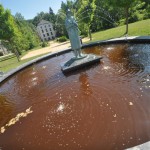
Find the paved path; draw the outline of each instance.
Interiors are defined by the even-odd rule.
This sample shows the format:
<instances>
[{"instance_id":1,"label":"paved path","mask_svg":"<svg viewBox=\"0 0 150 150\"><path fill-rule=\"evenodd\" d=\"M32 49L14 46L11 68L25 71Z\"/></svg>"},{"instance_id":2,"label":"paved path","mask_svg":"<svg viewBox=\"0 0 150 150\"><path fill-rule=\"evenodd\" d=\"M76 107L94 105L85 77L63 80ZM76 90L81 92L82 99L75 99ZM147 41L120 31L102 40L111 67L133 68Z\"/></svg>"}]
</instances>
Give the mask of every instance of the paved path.
<instances>
[{"instance_id":1,"label":"paved path","mask_svg":"<svg viewBox=\"0 0 150 150\"><path fill-rule=\"evenodd\" d=\"M36 56L44 54L51 52L55 52L60 51L66 49L70 47L70 42L69 41L61 43L56 42L52 41L50 42L50 46L36 50L32 51L29 51L26 55L21 58L21 60L22 60ZM84 38L83 41L84 42L86 42L90 40L88 38Z\"/></svg>"}]
</instances>

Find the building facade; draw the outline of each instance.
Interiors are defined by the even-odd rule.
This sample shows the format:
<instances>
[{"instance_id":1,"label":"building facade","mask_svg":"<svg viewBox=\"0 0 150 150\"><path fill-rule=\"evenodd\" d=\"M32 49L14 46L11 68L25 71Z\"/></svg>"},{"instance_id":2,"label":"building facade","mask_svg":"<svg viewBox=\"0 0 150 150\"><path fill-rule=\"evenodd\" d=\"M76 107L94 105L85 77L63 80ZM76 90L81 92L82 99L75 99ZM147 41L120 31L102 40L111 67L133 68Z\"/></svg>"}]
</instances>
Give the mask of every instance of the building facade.
<instances>
[{"instance_id":1,"label":"building facade","mask_svg":"<svg viewBox=\"0 0 150 150\"><path fill-rule=\"evenodd\" d=\"M55 39L56 33L53 28L52 22L51 24L49 21L41 20L39 24L37 26L37 31L42 41L48 41L54 39Z\"/></svg>"}]
</instances>

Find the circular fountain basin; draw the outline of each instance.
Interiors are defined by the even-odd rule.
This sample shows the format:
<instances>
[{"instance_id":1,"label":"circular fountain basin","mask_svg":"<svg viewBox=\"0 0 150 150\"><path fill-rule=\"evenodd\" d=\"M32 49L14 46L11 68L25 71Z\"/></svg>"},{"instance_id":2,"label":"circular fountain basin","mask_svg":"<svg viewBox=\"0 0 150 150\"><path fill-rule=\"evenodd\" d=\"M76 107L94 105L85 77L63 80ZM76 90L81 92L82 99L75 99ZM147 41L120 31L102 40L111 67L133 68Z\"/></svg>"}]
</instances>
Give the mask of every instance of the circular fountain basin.
<instances>
[{"instance_id":1,"label":"circular fountain basin","mask_svg":"<svg viewBox=\"0 0 150 150\"><path fill-rule=\"evenodd\" d=\"M106 150L118 150L128 148L146 142L150 140L150 69L150 44L133 44L128 43L101 45L98 44L87 46L83 50L86 54L90 53L103 56L103 60L98 64L77 70L68 74L62 74L60 64L70 59L73 55L70 51L54 57L52 57L31 65L7 78L0 84L0 149L4 150L7 149L27 149L72 150L97 150L101 149Z\"/></svg>"}]
</instances>

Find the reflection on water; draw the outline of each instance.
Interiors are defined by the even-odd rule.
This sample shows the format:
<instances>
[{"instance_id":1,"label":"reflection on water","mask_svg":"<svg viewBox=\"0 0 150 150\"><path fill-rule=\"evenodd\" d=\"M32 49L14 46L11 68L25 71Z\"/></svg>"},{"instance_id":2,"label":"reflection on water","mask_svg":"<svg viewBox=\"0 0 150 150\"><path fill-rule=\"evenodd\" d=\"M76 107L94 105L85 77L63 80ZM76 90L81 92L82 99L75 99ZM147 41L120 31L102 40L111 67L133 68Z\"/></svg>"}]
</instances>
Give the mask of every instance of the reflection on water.
<instances>
[{"instance_id":1,"label":"reflection on water","mask_svg":"<svg viewBox=\"0 0 150 150\"><path fill-rule=\"evenodd\" d=\"M12 116L13 110L13 104L8 101L4 96L0 95L0 127L7 122L7 118L8 119Z\"/></svg>"},{"instance_id":2,"label":"reflection on water","mask_svg":"<svg viewBox=\"0 0 150 150\"><path fill-rule=\"evenodd\" d=\"M119 150L131 147L145 142L150 140L150 93L150 77L149 70L150 66L149 49L150 45L144 45L140 44L136 45L119 45L99 46L84 49L84 53L92 53L103 56L102 62L98 65L90 66L78 71L78 70L66 76L61 72L60 64L72 57L73 53L68 53L36 64L18 73L5 82L0 87L0 129L3 129L12 119L17 120L14 125L7 128L3 134L0 134L0 147L2 150L9 149L31 149L70 150L100 150ZM32 106L31 114L28 117L16 119L17 116L20 116L20 112L25 112L23 111Z\"/></svg>"},{"instance_id":3,"label":"reflection on water","mask_svg":"<svg viewBox=\"0 0 150 150\"><path fill-rule=\"evenodd\" d=\"M88 80L88 75L85 73L81 73L79 77L79 81L81 84L81 91L85 92L83 93L88 95L91 94L92 94L92 89L90 88L90 84Z\"/></svg>"}]
</instances>

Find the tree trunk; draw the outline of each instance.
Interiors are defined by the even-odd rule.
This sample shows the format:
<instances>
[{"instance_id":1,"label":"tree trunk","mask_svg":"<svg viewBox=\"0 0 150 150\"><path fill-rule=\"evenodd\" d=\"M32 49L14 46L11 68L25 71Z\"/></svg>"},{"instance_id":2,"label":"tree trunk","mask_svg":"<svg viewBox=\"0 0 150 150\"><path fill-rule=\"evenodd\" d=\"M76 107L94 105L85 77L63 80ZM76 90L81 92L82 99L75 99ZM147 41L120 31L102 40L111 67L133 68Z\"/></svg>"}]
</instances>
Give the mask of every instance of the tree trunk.
<instances>
[{"instance_id":1,"label":"tree trunk","mask_svg":"<svg viewBox=\"0 0 150 150\"><path fill-rule=\"evenodd\" d=\"M91 31L90 28L90 24L89 27L89 34L90 42L92 39Z\"/></svg>"},{"instance_id":2,"label":"tree trunk","mask_svg":"<svg viewBox=\"0 0 150 150\"><path fill-rule=\"evenodd\" d=\"M15 46L13 46L11 47L13 51L17 58L18 62L20 62L19 52L16 50ZM9 43L13 43L14 42L10 39L9 41L8 39Z\"/></svg>"},{"instance_id":3,"label":"tree trunk","mask_svg":"<svg viewBox=\"0 0 150 150\"><path fill-rule=\"evenodd\" d=\"M17 50L14 50L15 54L17 58L18 62L20 62L20 59L19 54Z\"/></svg>"},{"instance_id":4,"label":"tree trunk","mask_svg":"<svg viewBox=\"0 0 150 150\"><path fill-rule=\"evenodd\" d=\"M127 7L125 8L126 18L126 30L125 35L129 34L128 33L128 23L129 11L129 7Z\"/></svg>"}]
</instances>

